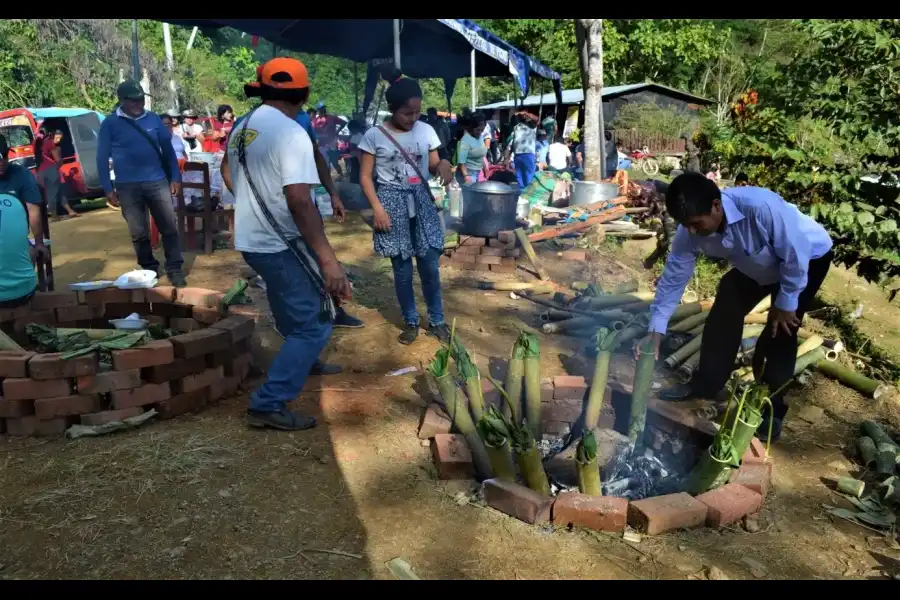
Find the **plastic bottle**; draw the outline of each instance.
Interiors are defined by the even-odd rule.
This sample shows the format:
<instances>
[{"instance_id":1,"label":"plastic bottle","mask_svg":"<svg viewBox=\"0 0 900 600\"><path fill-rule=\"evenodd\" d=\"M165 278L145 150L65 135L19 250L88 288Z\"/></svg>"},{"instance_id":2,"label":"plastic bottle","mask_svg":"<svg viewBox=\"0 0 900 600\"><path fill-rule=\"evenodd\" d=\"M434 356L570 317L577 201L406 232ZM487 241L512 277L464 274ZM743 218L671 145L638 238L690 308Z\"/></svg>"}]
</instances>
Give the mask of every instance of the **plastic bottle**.
<instances>
[{"instance_id":1,"label":"plastic bottle","mask_svg":"<svg viewBox=\"0 0 900 600\"><path fill-rule=\"evenodd\" d=\"M461 218L462 214L462 194L460 185L454 178L449 185L449 213L452 218Z\"/></svg>"}]
</instances>

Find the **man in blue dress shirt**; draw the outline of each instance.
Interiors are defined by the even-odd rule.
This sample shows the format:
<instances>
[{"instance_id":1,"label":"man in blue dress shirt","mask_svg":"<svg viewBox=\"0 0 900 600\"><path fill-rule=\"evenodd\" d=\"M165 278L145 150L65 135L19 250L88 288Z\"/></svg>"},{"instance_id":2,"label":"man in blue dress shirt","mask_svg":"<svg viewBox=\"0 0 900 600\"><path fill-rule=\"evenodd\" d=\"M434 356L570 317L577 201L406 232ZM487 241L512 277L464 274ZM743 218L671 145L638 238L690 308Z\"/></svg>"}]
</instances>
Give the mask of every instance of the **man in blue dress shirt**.
<instances>
[{"instance_id":1,"label":"man in blue dress shirt","mask_svg":"<svg viewBox=\"0 0 900 600\"><path fill-rule=\"evenodd\" d=\"M758 340L754 354L754 371L771 392L782 390L771 398L774 409L772 442L779 438L782 421L787 411L783 387L793 376L797 346L797 331L804 315L826 276L832 260L832 241L823 227L772 191L750 186L720 190L713 181L698 173L685 173L676 178L667 189L666 204L669 214L679 225L650 311L649 338L654 341L657 352L671 316L693 274L697 256L701 253L709 257L726 259L734 267L720 280L714 304L704 328L698 369L690 385L666 390L660 396L669 399L682 399L690 396L711 398L721 393L732 372L741 340L744 316L768 294L773 298L768 322ZM763 438L768 434L768 410L758 432Z\"/></svg>"}]
</instances>

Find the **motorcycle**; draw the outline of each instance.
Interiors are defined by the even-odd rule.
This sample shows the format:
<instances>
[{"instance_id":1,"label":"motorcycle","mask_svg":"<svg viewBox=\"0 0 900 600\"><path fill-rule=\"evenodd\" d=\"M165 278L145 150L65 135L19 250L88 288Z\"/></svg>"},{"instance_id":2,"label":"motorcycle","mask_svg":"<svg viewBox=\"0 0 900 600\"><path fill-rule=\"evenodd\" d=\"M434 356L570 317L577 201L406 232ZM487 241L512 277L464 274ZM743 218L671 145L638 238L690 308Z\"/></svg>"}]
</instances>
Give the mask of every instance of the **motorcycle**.
<instances>
[{"instance_id":1,"label":"motorcycle","mask_svg":"<svg viewBox=\"0 0 900 600\"><path fill-rule=\"evenodd\" d=\"M660 166L658 162L647 146L645 146L639 150L633 150L628 156L632 159L634 168L642 170L649 178L659 173Z\"/></svg>"}]
</instances>

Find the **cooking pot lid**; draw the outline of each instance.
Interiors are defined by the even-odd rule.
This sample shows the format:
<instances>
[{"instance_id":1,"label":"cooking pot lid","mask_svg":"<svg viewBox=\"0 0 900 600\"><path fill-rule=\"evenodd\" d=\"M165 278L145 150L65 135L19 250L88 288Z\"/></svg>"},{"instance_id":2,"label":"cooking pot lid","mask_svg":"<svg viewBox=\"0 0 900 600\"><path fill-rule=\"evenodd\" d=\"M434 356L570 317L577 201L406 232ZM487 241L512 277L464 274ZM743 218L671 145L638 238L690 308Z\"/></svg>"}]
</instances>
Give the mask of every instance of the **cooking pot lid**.
<instances>
[{"instance_id":1,"label":"cooking pot lid","mask_svg":"<svg viewBox=\"0 0 900 600\"><path fill-rule=\"evenodd\" d=\"M514 192L513 188L506 184L496 181L485 181L470 185L469 190L476 192L498 194L508 194Z\"/></svg>"}]
</instances>

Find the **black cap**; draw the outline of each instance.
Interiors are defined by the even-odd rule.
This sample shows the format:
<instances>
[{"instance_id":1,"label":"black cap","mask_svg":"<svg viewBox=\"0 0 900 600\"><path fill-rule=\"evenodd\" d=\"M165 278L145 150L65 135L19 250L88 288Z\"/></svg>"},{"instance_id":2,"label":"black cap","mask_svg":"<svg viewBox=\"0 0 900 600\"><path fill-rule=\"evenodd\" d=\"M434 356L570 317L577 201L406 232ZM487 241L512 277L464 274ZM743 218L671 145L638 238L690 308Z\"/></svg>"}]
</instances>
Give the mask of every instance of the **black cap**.
<instances>
[{"instance_id":1,"label":"black cap","mask_svg":"<svg viewBox=\"0 0 900 600\"><path fill-rule=\"evenodd\" d=\"M150 96L146 94L140 84L136 81L129 79L119 84L116 91L117 97L120 100L143 100L145 96Z\"/></svg>"}]
</instances>

